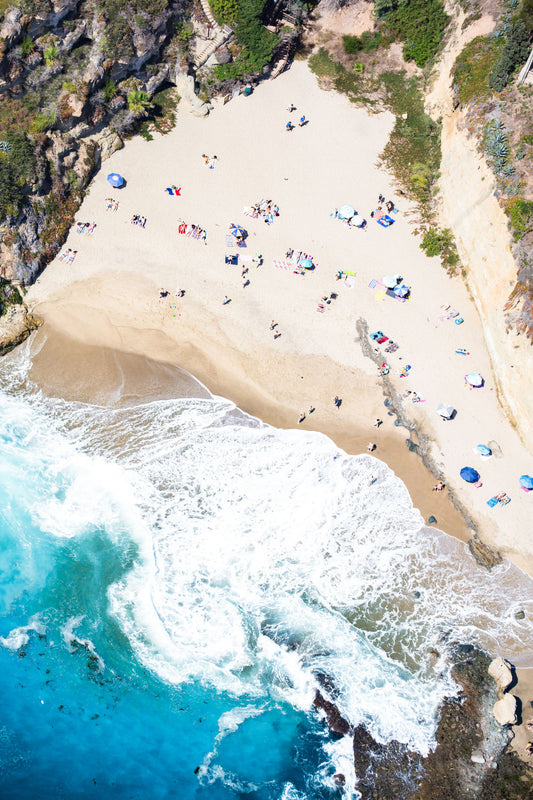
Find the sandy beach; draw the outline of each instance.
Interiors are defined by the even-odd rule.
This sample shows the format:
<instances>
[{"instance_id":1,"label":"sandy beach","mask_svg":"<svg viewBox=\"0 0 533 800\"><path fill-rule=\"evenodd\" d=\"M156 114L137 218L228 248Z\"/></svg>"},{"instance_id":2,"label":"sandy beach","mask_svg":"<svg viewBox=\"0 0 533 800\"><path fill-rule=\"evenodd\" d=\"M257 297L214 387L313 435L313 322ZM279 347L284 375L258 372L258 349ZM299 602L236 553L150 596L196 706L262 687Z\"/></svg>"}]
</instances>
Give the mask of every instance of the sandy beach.
<instances>
[{"instance_id":1,"label":"sandy beach","mask_svg":"<svg viewBox=\"0 0 533 800\"><path fill-rule=\"evenodd\" d=\"M533 458L518 437L500 405L480 320L461 277L448 278L437 259L427 259L420 249L412 208L376 163L394 121L390 114L369 115L338 94L321 91L305 62L297 62L276 80L262 85L249 97L239 97L224 106L218 103L207 119L199 119L179 110L175 130L150 142L135 138L109 159L95 179L76 219L98 224L93 235L79 235L73 227L65 247L79 251L73 265L56 259L28 292L28 304L46 323L35 337L33 377L49 392L100 402L120 391L125 375L149 371L148 394L159 384L172 391L172 364L189 371L215 394L229 398L242 409L274 425L297 428L300 413L307 414L300 427L322 431L349 453L365 452L369 441L377 445L374 455L391 466L408 487L414 503L426 519L434 514L439 528L466 541L473 533L448 497L448 489L474 523L480 539L533 575L530 523L532 497L519 488L519 475L533 472ZM369 352L389 367L389 377L402 402L404 415L431 439L429 455L447 490L432 492L437 479L405 445L408 434L387 411L377 365L359 339L363 324L370 331L382 330L399 348L390 354L374 343ZM303 275L273 265L291 248L311 254L317 267ZM400 275L412 291L408 302L397 301L371 282L391 273ZM399 208L393 225L385 230L370 217L381 192ZM268 198L279 206L280 214L271 225L244 215L243 208ZM366 230L351 229L329 214L347 202L369 221ZM241 224L248 232L247 248L226 245L229 223ZM207 243L177 233L179 219L207 230ZM463 465L479 470L482 485L477 488L458 477ZM458 409L455 419L444 422L435 411L442 401ZM484 387L470 390L463 377L471 371L482 373ZM113 190L105 178L111 171L125 175L127 185ZM490 508L486 502L499 492L506 492L512 502ZM479 444L489 444L494 455L485 460L473 449ZM290 102L298 108L292 115L295 130L286 131ZM349 281L335 280L338 269L356 273ZM105 210L108 196L121 202L117 212ZM202 154L217 155L214 170L205 166ZM145 228L130 223L134 213L147 217ZM239 265L224 264L226 253L239 254ZM447 316L454 309L464 321L459 326ZM170 196L164 189L176 184L181 196ZM260 252L264 262L258 267L251 258ZM303 113L309 122L302 128L296 123ZM399 377L404 366L411 365L407 377ZM339 409L332 403L335 395L343 400ZM423 401L411 402L414 391Z\"/></svg>"}]
</instances>

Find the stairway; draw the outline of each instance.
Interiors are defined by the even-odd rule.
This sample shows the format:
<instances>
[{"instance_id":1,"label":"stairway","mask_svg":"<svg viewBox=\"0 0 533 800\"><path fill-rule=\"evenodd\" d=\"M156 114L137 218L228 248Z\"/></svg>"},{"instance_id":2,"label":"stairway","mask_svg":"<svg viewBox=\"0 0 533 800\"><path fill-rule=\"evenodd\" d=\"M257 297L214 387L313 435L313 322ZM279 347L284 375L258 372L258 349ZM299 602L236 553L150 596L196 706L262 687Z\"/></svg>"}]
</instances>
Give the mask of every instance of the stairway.
<instances>
[{"instance_id":1,"label":"stairway","mask_svg":"<svg viewBox=\"0 0 533 800\"><path fill-rule=\"evenodd\" d=\"M215 35L213 39L209 40L204 49L194 57L194 66L198 68L204 65L209 58L223 43L227 41L233 32L232 28L226 25L222 29L217 23L213 16L209 5L208 0L200 0L202 8Z\"/></svg>"}]
</instances>

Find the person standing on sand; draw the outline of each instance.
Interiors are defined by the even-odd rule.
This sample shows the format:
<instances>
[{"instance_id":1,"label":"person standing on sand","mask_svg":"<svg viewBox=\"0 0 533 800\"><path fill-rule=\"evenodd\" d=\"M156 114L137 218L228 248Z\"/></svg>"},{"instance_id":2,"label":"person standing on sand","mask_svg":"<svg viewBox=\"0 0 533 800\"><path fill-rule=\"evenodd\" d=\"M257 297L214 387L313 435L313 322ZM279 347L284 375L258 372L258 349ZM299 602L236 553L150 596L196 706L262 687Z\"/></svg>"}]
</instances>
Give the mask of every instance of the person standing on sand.
<instances>
[{"instance_id":1,"label":"person standing on sand","mask_svg":"<svg viewBox=\"0 0 533 800\"><path fill-rule=\"evenodd\" d=\"M306 416L304 413L301 413L299 416L298 420L298 424L300 424L305 420Z\"/></svg>"},{"instance_id":2,"label":"person standing on sand","mask_svg":"<svg viewBox=\"0 0 533 800\"><path fill-rule=\"evenodd\" d=\"M306 119L304 115L302 115L299 121L299 126L301 127L306 124Z\"/></svg>"},{"instance_id":3,"label":"person standing on sand","mask_svg":"<svg viewBox=\"0 0 533 800\"><path fill-rule=\"evenodd\" d=\"M227 303L231 302L231 299L226 295L222 303L224 305L229 304Z\"/></svg>"}]
</instances>

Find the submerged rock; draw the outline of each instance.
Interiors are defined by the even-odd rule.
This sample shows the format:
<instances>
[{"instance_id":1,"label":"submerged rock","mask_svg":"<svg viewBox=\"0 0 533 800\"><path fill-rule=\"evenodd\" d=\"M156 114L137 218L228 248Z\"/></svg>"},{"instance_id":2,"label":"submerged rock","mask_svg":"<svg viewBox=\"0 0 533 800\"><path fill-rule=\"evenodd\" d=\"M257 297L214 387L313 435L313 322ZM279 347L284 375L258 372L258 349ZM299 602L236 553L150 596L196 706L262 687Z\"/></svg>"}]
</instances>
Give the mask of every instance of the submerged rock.
<instances>
[{"instance_id":1,"label":"submerged rock","mask_svg":"<svg viewBox=\"0 0 533 800\"><path fill-rule=\"evenodd\" d=\"M494 551L487 545L482 542L477 536L473 536L468 542L469 549L477 563L489 569L491 569L502 562L502 558L500 554Z\"/></svg>"},{"instance_id":2,"label":"submerged rock","mask_svg":"<svg viewBox=\"0 0 533 800\"><path fill-rule=\"evenodd\" d=\"M336 734L343 736L350 732L351 732L351 727L347 720L344 719L335 705L335 704L327 700L317 689L313 703L316 709L322 711L325 716L330 729Z\"/></svg>"}]
</instances>

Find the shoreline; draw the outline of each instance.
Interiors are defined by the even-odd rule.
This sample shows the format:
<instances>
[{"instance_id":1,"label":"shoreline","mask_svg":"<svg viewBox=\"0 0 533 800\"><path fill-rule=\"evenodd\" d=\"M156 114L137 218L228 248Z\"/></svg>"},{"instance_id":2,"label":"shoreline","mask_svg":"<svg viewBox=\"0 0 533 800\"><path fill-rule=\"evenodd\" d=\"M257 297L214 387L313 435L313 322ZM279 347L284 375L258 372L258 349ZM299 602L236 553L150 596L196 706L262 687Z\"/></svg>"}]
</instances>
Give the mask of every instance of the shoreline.
<instances>
[{"instance_id":1,"label":"shoreline","mask_svg":"<svg viewBox=\"0 0 533 800\"><path fill-rule=\"evenodd\" d=\"M262 86L248 98L239 97L226 106L217 105L209 118L200 120L179 113L175 130L150 144L136 139L111 157L107 168L128 176L117 215L105 210L105 198L112 193L102 173L97 175L77 218L98 223L95 237L80 236L72 229L67 245L80 252L73 266L54 261L28 292L28 304L53 329L89 344L142 355L187 369L215 394L226 397L248 413L280 427L297 428L299 415L314 405L302 426L324 432L348 452L364 452L369 441L378 444L374 455L388 463L405 484L425 519L434 514L438 528L467 542L471 535L468 524L476 527L481 541L532 575L533 547L529 536L530 498L518 489L518 476L530 468L531 459L499 404L481 320L461 278L448 278L437 259L424 256L411 229L412 209L403 197L397 200L390 176L373 166L393 124L390 114L368 115L343 96L321 90L304 62L298 62L275 80ZM410 430L425 438L425 461L445 483L467 524L445 493L431 492L435 479L406 445L407 433L385 413L383 387L375 366L382 358L390 365L389 379ZM401 206L394 225L385 231L371 220L367 231L350 230L328 215L331 208L351 200L367 218L379 190ZM238 268L224 264L226 226L234 221L248 228L248 249L237 251L251 284L243 289ZM409 302L401 304L372 288L373 280L397 271L413 289ZM274 266L289 246L314 254L315 272L298 276ZM280 206L281 215L270 227L242 215L242 207L269 196ZM396 353L373 352L357 329L361 319L369 331L382 330L400 346ZM287 134L284 127L288 98L306 109L309 125ZM177 219L200 224L209 234L206 245L176 234ZM460 480L459 471L466 463L480 470L484 486L478 490ZM485 388L468 392L461 373L474 369L484 375ZM441 401L458 408L457 418L444 424L435 411ZM496 455L487 462L471 452L479 442L491 442ZM504 508L488 509L487 499L505 490L513 501ZM149 220L145 231L129 224L130 215L142 212ZM201 152L218 153L216 168L210 172L203 163ZM457 308L465 322L458 328L446 315L446 308ZM179 198L166 196L164 187L173 180L183 188ZM324 314L316 314L318 301L333 292L335 297ZM352 282L334 280L338 268L356 273ZM422 395L424 404L410 405L403 389ZM274 317L283 336L274 343L269 326ZM467 345L472 357L456 356L456 348ZM195 141L196 161L182 144ZM405 379L398 376L406 362L414 367ZM251 258L262 252L264 264L257 269ZM335 409L331 400L336 394L343 399L342 409ZM346 141L358 142L346 159ZM378 430L372 425L378 416L385 422ZM272 159L256 158L266 148ZM222 306L224 294L231 297L231 304ZM159 299L159 286L170 293ZM177 288L186 290L183 298L176 297Z\"/></svg>"}]
</instances>

